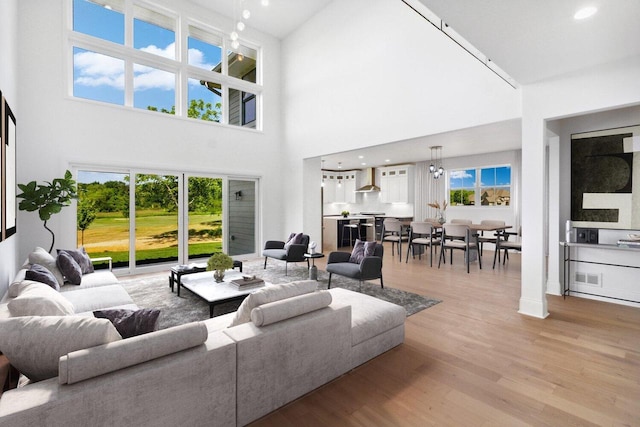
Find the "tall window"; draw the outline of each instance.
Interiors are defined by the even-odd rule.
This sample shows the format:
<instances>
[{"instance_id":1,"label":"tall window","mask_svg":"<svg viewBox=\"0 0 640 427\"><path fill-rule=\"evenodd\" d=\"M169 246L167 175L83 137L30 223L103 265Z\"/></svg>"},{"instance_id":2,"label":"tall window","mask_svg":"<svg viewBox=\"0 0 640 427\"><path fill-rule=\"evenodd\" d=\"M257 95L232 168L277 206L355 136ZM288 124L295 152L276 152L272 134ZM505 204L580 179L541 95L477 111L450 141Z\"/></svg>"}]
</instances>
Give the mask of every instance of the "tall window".
<instances>
[{"instance_id":1,"label":"tall window","mask_svg":"<svg viewBox=\"0 0 640 427\"><path fill-rule=\"evenodd\" d=\"M450 205L455 206L461 206L474 205L475 201L476 169L467 169L463 170L454 170L449 173L450 195Z\"/></svg>"},{"instance_id":2,"label":"tall window","mask_svg":"<svg viewBox=\"0 0 640 427\"><path fill-rule=\"evenodd\" d=\"M504 166L453 170L449 172L449 198L451 206L509 206L511 195L511 166Z\"/></svg>"},{"instance_id":3,"label":"tall window","mask_svg":"<svg viewBox=\"0 0 640 427\"><path fill-rule=\"evenodd\" d=\"M70 93L75 97L225 124L256 128L259 103L257 99L263 92L259 80L259 48L242 41L238 49L232 49L227 33L193 22L183 26L178 25L178 14L141 1L127 0L68 0L72 8L72 20L68 37L73 60L73 83ZM187 52L180 52L177 46L183 46L182 40L186 41ZM187 91L179 91L177 87L187 87ZM131 33L130 39L124 36Z\"/></svg>"}]
</instances>

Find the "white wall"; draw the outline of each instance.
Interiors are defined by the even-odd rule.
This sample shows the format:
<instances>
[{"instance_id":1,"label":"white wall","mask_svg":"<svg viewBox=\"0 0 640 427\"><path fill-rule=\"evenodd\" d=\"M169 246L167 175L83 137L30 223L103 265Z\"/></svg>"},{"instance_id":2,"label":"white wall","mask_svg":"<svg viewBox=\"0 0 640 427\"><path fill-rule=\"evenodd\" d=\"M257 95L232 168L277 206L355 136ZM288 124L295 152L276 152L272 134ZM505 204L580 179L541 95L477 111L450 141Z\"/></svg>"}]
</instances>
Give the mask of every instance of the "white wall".
<instances>
[{"instance_id":1,"label":"white wall","mask_svg":"<svg viewBox=\"0 0 640 427\"><path fill-rule=\"evenodd\" d=\"M109 105L79 100L66 96L66 71L72 69L69 52L65 49L63 1L32 0L19 3L19 84L21 95L20 128L18 182L48 180L61 175L72 164L139 167L152 169L234 174L261 177L262 213L260 242L272 238L282 238L284 220L280 214L282 202L281 159L282 138L280 108L280 41L247 28L247 38L260 42L263 47L264 93L263 132L259 132ZM47 247L50 240L36 214L20 212L19 219L21 233L19 253L23 257L37 245ZM56 233L56 247L75 247L75 209L66 208L49 222ZM166 7L224 29L231 27L231 22L185 1L177 2L162 0Z\"/></svg>"},{"instance_id":2,"label":"white wall","mask_svg":"<svg viewBox=\"0 0 640 427\"><path fill-rule=\"evenodd\" d=\"M400 1L376 0L340 0L331 3L283 41L282 48L284 87L283 102L286 149L292 162L288 167L293 173L305 158L396 141L520 117L520 91L511 87ZM302 188L294 179L292 185L298 187L292 193L297 199L293 206L303 204L303 196L316 199L312 188ZM312 226L311 219L305 218L305 231L319 234L321 230L306 228ZM292 210L286 218L290 222L299 213Z\"/></svg>"},{"instance_id":3,"label":"white wall","mask_svg":"<svg viewBox=\"0 0 640 427\"><path fill-rule=\"evenodd\" d=\"M17 58L18 54L17 43L18 32L17 19L18 0L2 0L0 4L0 52L2 52L0 63L0 90L10 106L16 118L16 123L20 125L21 111L18 99L18 75ZM17 233L0 243L0 289L0 296L4 294L6 288L15 274L19 262L17 256L18 240L21 233L20 223ZM20 143L21 127L17 126L18 145Z\"/></svg>"},{"instance_id":4,"label":"white wall","mask_svg":"<svg viewBox=\"0 0 640 427\"><path fill-rule=\"evenodd\" d=\"M523 87L523 110L522 195L523 246L522 265L522 292L519 312L538 317L548 316L546 298L546 273L545 220L547 213L544 209L544 202L546 195L545 182L545 146L547 139L546 122L551 120L640 104L640 58L636 57L572 74L551 80ZM559 200L549 200L549 210L562 209ZM550 238L548 243L549 247L558 245L559 239L554 240ZM549 264L560 262L556 251L553 259L548 260ZM564 230L564 225L560 224L560 230ZM527 230L536 230L532 234Z\"/></svg>"}]
</instances>

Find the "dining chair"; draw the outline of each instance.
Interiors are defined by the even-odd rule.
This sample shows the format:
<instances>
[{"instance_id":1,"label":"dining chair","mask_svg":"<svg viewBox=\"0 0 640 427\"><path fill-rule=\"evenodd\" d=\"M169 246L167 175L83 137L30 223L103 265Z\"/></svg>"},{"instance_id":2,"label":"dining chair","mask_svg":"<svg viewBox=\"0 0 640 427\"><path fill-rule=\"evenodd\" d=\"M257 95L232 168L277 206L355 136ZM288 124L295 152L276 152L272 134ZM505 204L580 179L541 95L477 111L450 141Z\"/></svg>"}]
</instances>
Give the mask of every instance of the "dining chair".
<instances>
[{"instance_id":1,"label":"dining chair","mask_svg":"<svg viewBox=\"0 0 640 427\"><path fill-rule=\"evenodd\" d=\"M412 257L415 258L415 247L417 246L420 250L418 251L419 259L421 259L422 248L429 245L430 251L430 265L432 268L433 262L433 255L434 245L440 245L440 239L437 234L435 228L431 222L411 222L410 227L410 233L408 239L408 245L406 259L406 263L408 263L409 254L410 250L412 253Z\"/></svg>"},{"instance_id":2,"label":"dining chair","mask_svg":"<svg viewBox=\"0 0 640 427\"><path fill-rule=\"evenodd\" d=\"M446 248L450 250L450 262L452 263L454 249L465 251L465 260L468 274L470 271L470 253L475 250L478 255L479 268L482 269L481 256L479 256L478 250L477 233L473 233L468 225L464 224L444 224L443 229L443 234L441 242L441 249L438 268L445 257Z\"/></svg>"},{"instance_id":3,"label":"dining chair","mask_svg":"<svg viewBox=\"0 0 640 427\"><path fill-rule=\"evenodd\" d=\"M499 252L504 249L503 260L502 259L503 266L508 256L508 249L516 250L520 252L522 251L521 241L512 240L508 240L509 236L520 237L521 239L522 233L522 229L520 226L517 233L513 232L507 232L501 233L498 237L496 244L496 251L494 254L494 258L493 267L495 270L496 259L497 257L499 262Z\"/></svg>"},{"instance_id":4,"label":"dining chair","mask_svg":"<svg viewBox=\"0 0 640 427\"><path fill-rule=\"evenodd\" d=\"M494 232L493 236L484 236L484 231L480 231L480 235L478 237L478 241L480 245L480 254L483 255L483 243L491 243L496 244L497 240L497 237L500 232ZM502 227L506 226L505 225L505 221L495 220L483 220L479 223L482 225Z\"/></svg>"},{"instance_id":5,"label":"dining chair","mask_svg":"<svg viewBox=\"0 0 640 427\"><path fill-rule=\"evenodd\" d=\"M398 219L388 218L383 221L382 242L389 241L392 243L392 256L394 256L395 250L395 246L397 243L398 247L397 251L400 257L402 252L402 241L408 241L408 236L404 235L402 223Z\"/></svg>"}]
</instances>

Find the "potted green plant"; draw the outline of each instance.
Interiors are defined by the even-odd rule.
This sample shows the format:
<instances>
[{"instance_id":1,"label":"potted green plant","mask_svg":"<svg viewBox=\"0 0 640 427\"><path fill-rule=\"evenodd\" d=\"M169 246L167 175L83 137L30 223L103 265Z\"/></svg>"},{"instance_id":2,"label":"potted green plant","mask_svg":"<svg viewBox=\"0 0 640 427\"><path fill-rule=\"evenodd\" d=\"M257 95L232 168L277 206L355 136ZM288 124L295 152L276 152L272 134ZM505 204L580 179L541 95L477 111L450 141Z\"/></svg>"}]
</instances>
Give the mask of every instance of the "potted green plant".
<instances>
[{"instance_id":1,"label":"potted green plant","mask_svg":"<svg viewBox=\"0 0 640 427\"><path fill-rule=\"evenodd\" d=\"M18 184L18 188L23 192L15 196L22 199L17 207L21 210L31 212L37 210L45 228L52 236L52 242L49 251L52 252L55 242L55 235L53 231L47 227L47 221L55 214L60 212L63 207L70 205L72 200L78 198L75 179L73 181L71 172L67 170L63 178L57 178L50 182L39 184L34 180L26 184Z\"/></svg>"},{"instance_id":2,"label":"potted green plant","mask_svg":"<svg viewBox=\"0 0 640 427\"><path fill-rule=\"evenodd\" d=\"M233 268L233 259L228 255L224 253L220 252L219 253L215 253L208 259L207 266L207 271L214 271L214 278L218 283L222 282L224 278L225 270Z\"/></svg>"},{"instance_id":3,"label":"potted green plant","mask_svg":"<svg viewBox=\"0 0 640 427\"><path fill-rule=\"evenodd\" d=\"M347 218L348 217L350 212L346 210L343 210L341 213L341 215L345 218Z\"/></svg>"}]
</instances>

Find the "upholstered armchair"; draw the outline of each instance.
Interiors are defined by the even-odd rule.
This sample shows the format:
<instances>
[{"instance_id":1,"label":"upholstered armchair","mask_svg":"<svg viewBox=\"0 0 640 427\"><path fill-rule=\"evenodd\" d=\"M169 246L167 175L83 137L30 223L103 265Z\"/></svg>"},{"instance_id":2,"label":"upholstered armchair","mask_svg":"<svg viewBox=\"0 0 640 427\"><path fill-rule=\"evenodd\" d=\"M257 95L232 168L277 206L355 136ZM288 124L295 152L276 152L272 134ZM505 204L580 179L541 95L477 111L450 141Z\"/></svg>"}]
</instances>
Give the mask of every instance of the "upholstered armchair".
<instances>
[{"instance_id":1,"label":"upholstered armchair","mask_svg":"<svg viewBox=\"0 0 640 427\"><path fill-rule=\"evenodd\" d=\"M382 264L384 248L382 244L375 243L375 248L372 256L364 256L359 263L353 262L349 262L352 254L347 252L331 252L328 257L326 269L329 274L328 289L331 285L332 273L359 280L360 282L368 280L380 279L381 288L384 288L383 284L382 269Z\"/></svg>"},{"instance_id":2,"label":"upholstered armchair","mask_svg":"<svg viewBox=\"0 0 640 427\"><path fill-rule=\"evenodd\" d=\"M287 242L270 240L272 241L266 241L262 254L265 258L264 269L266 269L268 258L273 258L279 260L285 261L285 275L287 275L287 267L288 263L307 262L307 268L309 268L309 260L303 256L307 251L310 239L308 235L300 233L296 234L292 232Z\"/></svg>"}]
</instances>

